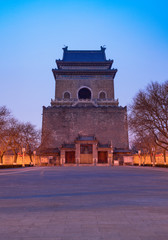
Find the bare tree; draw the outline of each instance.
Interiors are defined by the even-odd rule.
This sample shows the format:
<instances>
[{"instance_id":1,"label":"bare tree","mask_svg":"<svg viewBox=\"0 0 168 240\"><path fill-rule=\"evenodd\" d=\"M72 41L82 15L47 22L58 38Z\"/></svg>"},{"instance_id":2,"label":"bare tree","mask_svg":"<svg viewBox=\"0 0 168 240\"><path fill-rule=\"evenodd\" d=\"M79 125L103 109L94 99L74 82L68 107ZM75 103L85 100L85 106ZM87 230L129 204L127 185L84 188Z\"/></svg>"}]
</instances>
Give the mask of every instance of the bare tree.
<instances>
[{"instance_id":1,"label":"bare tree","mask_svg":"<svg viewBox=\"0 0 168 240\"><path fill-rule=\"evenodd\" d=\"M10 123L9 134L10 141L9 145L12 150L14 154L14 161L16 164L19 151L21 153L24 147L25 149L25 153L29 155L30 159L30 162L32 162L32 159L33 151L38 147L40 138L40 132L37 130L36 130L35 126L30 123L21 123L14 119L11 119Z\"/></svg>"},{"instance_id":2,"label":"bare tree","mask_svg":"<svg viewBox=\"0 0 168 240\"><path fill-rule=\"evenodd\" d=\"M23 128L23 124L22 124L17 120L13 118L11 120L10 118L9 125L8 135L9 139L9 148L13 151L14 157L14 163L18 163L17 162L18 153L22 151L23 143L23 133L22 135Z\"/></svg>"},{"instance_id":3,"label":"bare tree","mask_svg":"<svg viewBox=\"0 0 168 240\"><path fill-rule=\"evenodd\" d=\"M132 150L135 150L139 155L144 157L144 161L146 158L148 154L149 155L151 160L152 163L154 160L155 155L158 148L158 147L155 142L154 139L153 135L152 135L148 132L149 133L141 131L139 132L136 131L136 133L132 141ZM145 161L144 162L145 165Z\"/></svg>"},{"instance_id":4,"label":"bare tree","mask_svg":"<svg viewBox=\"0 0 168 240\"><path fill-rule=\"evenodd\" d=\"M21 123L16 119L12 117L10 111L4 106L0 108L0 163L4 162L3 161L3 157L6 151L11 149L13 151L14 157L14 163L17 163L17 159L19 152L21 153L23 148L25 148L26 154L28 154L32 163L32 159L33 151L39 146L40 142L40 131L36 130L35 126L28 122L29 123Z\"/></svg>"},{"instance_id":5,"label":"bare tree","mask_svg":"<svg viewBox=\"0 0 168 240\"><path fill-rule=\"evenodd\" d=\"M4 129L3 128L5 125L10 115L10 111L5 107L7 106L1 106L0 109L0 131Z\"/></svg>"},{"instance_id":6,"label":"bare tree","mask_svg":"<svg viewBox=\"0 0 168 240\"><path fill-rule=\"evenodd\" d=\"M8 148L9 142L8 132L9 124L9 120L11 117L10 112L5 106L1 106L3 107L0 107L0 163L3 163L3 157Z\"/></svg>"},{"instance_id":7,"label":"bare tree","mask_svg":"<svg viewBox=\"0 0 168 240\"><path fill-rule=\"evenodd\" d=\"M137 139L139 138L143 142L143 137L145 133L145 139L150 136L150 143L155 142L153 143L165 150L168 150L168 81L164 82L166 83L160 84L155 82L148 85L144 91L139 91L133 100L132 104L129 108L129 126L131 130L134 134Z\"/></svg>"},{"instance_id":8,"label":"bare tree","mask_svg":"<svg viewBox=\"0 0 168 240\"><path fill-rule=\"evenodd\" d=\"M10 141L8 133L8 130L5 129L2 133L1 131L0 144L0 163L3 163L3 157L6 152L7 152Z\"/></svg>"},{"instance_id":9,"label":"bare tree","mask_svg":"<svg viewBox=\"0 0 168 240\"><path fill-rule=\"evenodd\" d=\"M22 124L22 137L23 141L22 143L23 147L25 147L26 152L29 156L30 158L30 162L32 162L32 159L33 151L36 150L40 143L40 131L38 130L36 130L35 126L28 122L29 123Z\"/></svg>"}]
</instances>

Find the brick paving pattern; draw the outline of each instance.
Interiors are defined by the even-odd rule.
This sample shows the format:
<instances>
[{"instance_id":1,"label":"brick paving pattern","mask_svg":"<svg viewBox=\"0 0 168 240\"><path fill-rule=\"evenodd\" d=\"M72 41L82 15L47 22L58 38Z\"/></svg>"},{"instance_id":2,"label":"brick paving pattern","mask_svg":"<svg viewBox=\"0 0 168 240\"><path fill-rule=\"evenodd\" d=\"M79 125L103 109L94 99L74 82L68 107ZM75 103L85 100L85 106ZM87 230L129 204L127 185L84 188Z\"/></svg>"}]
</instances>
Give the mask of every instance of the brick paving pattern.
<instances>
[{"instance_id":1,"label":"brick paving pattern","mask_svg":"<svg viewBox=\"0 0 168 240\"><path fill-rule=\"evenodd\" d=\"M166 240L168 237L168 169L133 167L82 167L40 167L21 169L4 169L0 170L0 240L28 240L32 239L53 240Z\"/></svg>"}]
</instances>

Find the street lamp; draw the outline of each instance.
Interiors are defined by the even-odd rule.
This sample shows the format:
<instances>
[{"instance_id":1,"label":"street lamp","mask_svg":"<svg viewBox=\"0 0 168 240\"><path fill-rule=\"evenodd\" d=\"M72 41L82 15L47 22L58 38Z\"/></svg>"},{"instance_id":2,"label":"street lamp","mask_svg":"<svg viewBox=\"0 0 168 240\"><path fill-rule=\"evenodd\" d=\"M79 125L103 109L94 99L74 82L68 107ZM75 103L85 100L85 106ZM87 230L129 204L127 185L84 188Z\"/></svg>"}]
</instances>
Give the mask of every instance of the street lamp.
<instances>
[{"instance_id":1,"label":"street lamp","mask_svg":"<svg viewBox=\"0 0 168 240\"><path fill-rule=\"evenodd\" d=\"M138 150L139 160L139 167L141 164L141 150Z\"/></svg>"},{"instance_id":2,"label":"street lamp","mask_svg":"<svg viewBox=\"0 0 168 240\"><path fill-rule=\"evenodd\" d=\"M33 151L34 159L34 167L35 165L35 159L36 151Z\"/></svg>"},{"instance_id":3,"label":"street lamp","mask_svg":"<svg viewBox=\"0 0 168 240\"><path fill-rule=\"evenodd\" d=\"M22 167L25 167L25 159L24 158L25 148L22 148L23 156L22 163Z\"/></svg>"}]
</instances>

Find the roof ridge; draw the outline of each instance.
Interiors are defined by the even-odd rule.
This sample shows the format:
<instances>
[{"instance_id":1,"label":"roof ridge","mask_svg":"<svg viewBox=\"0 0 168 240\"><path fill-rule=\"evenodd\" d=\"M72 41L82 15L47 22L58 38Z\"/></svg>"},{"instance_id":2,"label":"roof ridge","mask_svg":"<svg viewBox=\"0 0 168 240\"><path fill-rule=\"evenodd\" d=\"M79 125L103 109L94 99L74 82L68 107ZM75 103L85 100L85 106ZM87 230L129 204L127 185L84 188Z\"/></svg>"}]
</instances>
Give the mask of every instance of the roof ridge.
<instances>
[{"instance_id":1,"label":"roof ridge","mask_svg":"<svg viewBox=\"0 0 168 240\"><path fill-rule=\"evenodd\" d=\"M99 50L68 50L68 47L63 48L64 52L63 53L63 59L61 59L65 62L104 62L106 61L105 48L101 47L101 49Z\"/></svg>"},{"instance_id":2,"label":"roof ridge","mask_svg":"<svg viewBox=\"0 0 168 240\"><path fill-rule=\"evenodd\" d=\"M67 50L67 52L102 52L102 50Z\"/></svg>"}]
</instances>

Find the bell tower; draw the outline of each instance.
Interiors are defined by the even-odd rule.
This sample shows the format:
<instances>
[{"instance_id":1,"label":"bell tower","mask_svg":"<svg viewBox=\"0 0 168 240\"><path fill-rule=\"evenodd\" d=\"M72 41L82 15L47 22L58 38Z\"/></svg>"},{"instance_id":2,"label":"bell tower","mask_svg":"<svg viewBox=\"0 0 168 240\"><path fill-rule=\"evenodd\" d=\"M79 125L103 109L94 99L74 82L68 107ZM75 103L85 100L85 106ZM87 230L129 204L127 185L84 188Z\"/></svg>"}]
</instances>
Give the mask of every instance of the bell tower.
<instances>
[{"instance_id":1,"label":"bell tower","mask_svg":"<svg viewBox=\"0 0 168 240\"><path fill-rule=\"evenodd\" d=\"M119 106L119 102L115 99L114 90L114 79L118 69L112 68L113 60L106 60L105 47L101 47L100 50L68 50L68 46L63 49L63 58L56 61L57 68L52 69L55 81L55 98L51 100L51 106L43 108L42 142L41 147L45 149L50 149L50 154L55 151L59 152L60 160L60 164L108 164L113 164L113 160L118 159L122 161L123 155L128 149L127 108Z\"/></svg>"}]
</instances>

